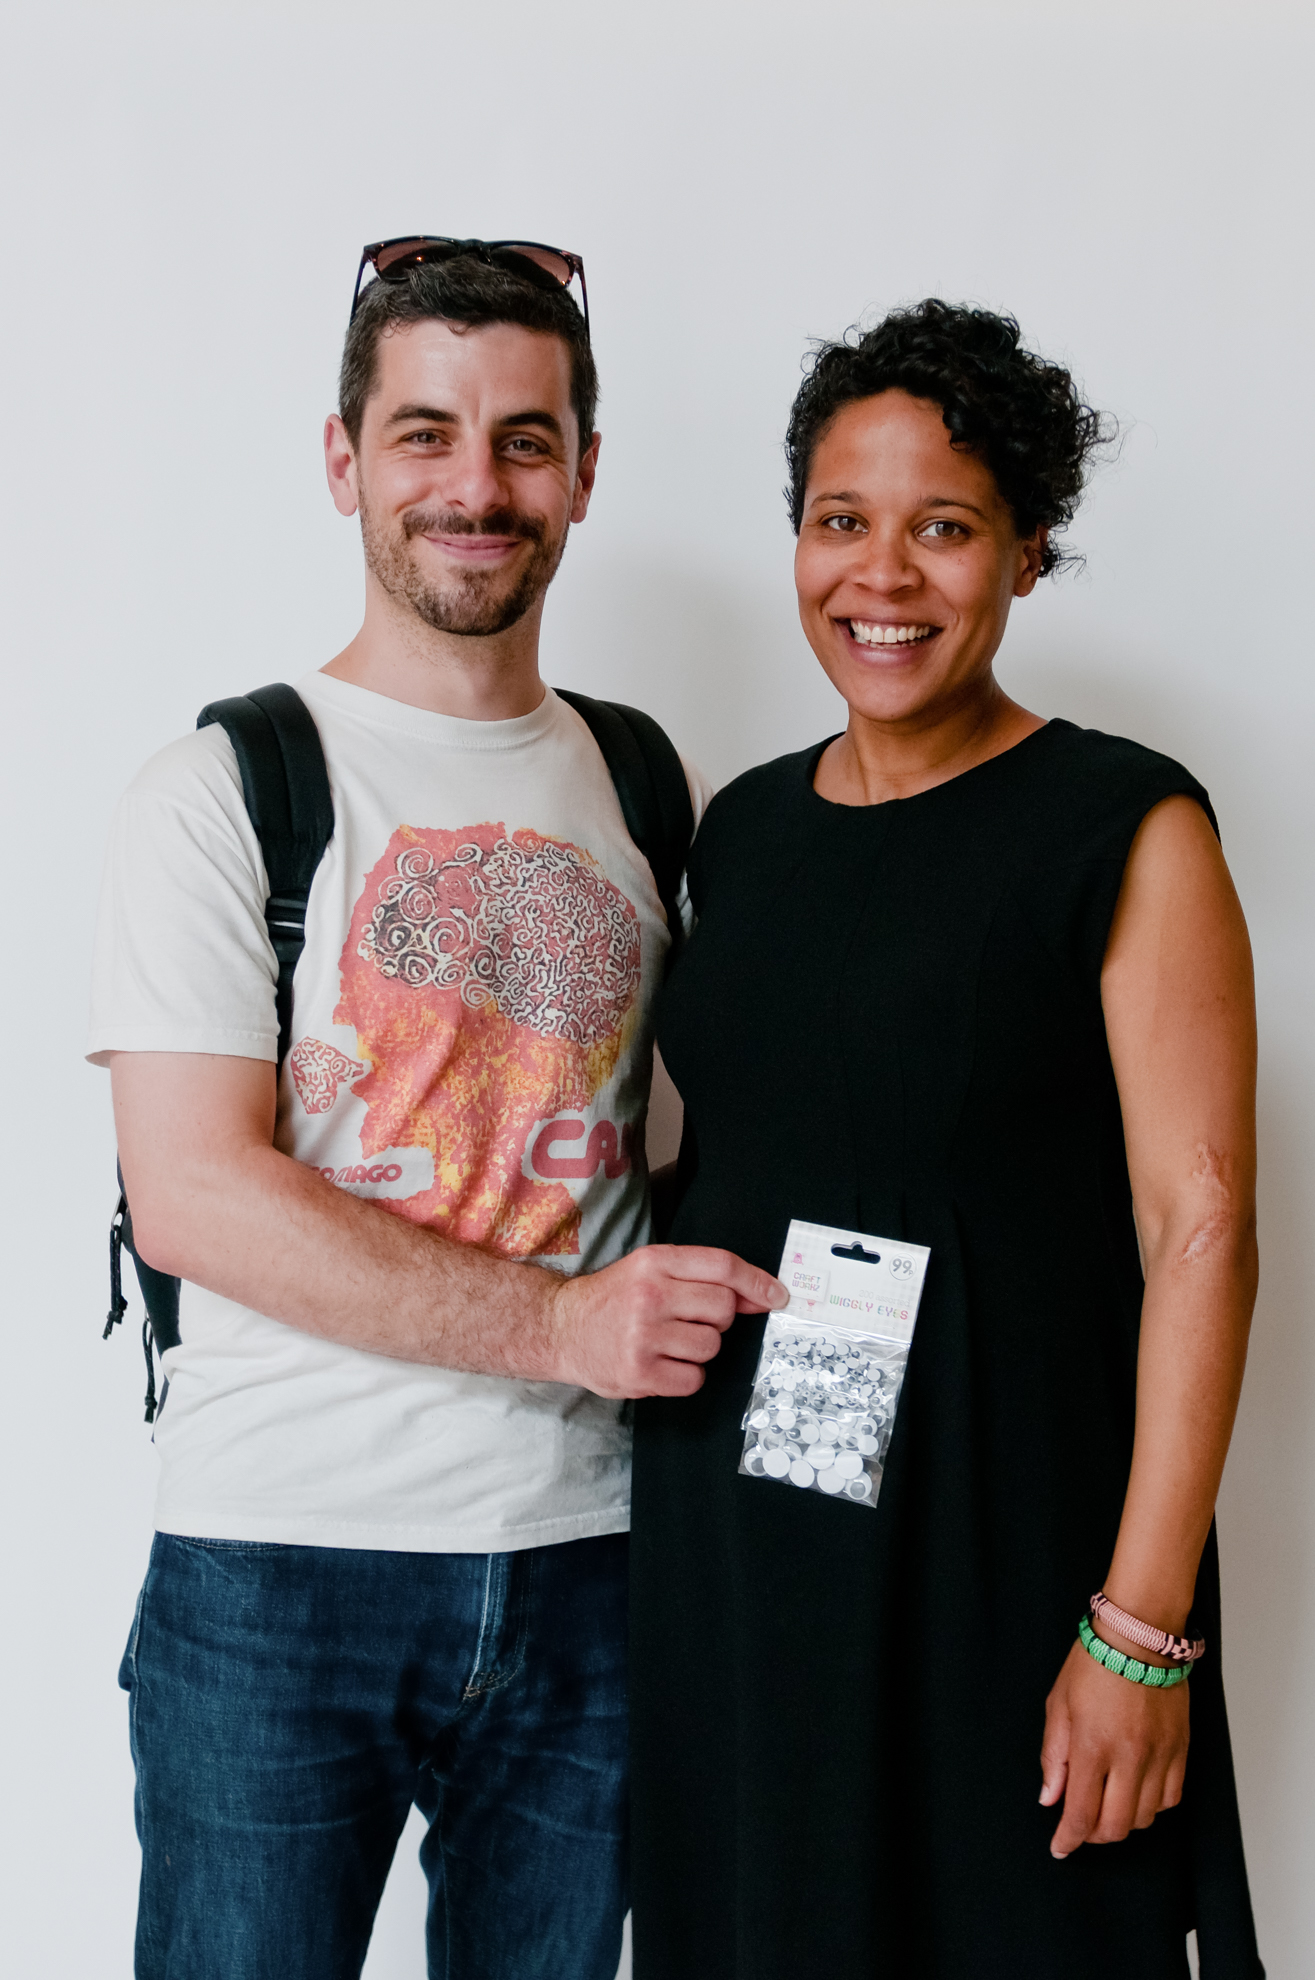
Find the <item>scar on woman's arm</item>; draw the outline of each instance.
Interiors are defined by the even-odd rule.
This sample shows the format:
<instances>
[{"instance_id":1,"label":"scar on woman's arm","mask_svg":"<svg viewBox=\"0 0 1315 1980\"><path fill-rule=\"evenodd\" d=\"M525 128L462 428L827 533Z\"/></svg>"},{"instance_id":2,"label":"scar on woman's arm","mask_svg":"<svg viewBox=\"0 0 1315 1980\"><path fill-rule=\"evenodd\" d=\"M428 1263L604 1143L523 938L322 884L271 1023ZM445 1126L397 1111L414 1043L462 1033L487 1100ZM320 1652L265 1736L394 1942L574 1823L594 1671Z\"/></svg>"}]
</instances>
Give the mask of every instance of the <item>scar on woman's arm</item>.
<instances>
[{"instance_id":1,"label":"scar on woman's arm","mask_svg":"<svg viewBox=\"0 0 1315 1980\"><path fill-rule=\"evenodd\" d=\"M1208 1198L1209 1206L1204 1215L1196 1219L1178 1255L1178 1263L1196 1263L1236 1237L1238 1217L1232 1178L1233 1160L1230 1155L1203 1142L1198 1146L1191 1180L1195 1192Z\"/></svg>"}]
</instances>

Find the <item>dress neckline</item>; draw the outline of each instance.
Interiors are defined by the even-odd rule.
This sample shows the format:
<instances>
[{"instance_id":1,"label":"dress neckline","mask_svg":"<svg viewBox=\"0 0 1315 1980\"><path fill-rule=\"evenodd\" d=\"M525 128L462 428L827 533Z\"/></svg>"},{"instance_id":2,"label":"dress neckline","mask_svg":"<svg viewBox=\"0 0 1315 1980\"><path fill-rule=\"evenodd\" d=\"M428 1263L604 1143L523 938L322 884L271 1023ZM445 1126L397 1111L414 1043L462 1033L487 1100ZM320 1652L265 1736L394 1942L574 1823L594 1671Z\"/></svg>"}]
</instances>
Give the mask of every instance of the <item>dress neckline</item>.
<instances>
[{"instance_id":1,"label":"dress neckline","mask_svg":"<svg viewBox=\"0 0 1315 1980\"><path fill-rule=\"evenodd\" d=\"M814 781L821 755L843 732L837 732L825 738L806 754L804 762L806 795L809 799L829 812L869 813L887 811L890 807L911 805L957 788L967 780L992 770L1016 757L1039 739L1053 731L1065 731L1075 726L1062 718L1048 718L1041 726L1006 749L922 791L900 798L893 798L857 805L848 805L824 797L815 790Z\"/></svg>"}]
</instances>

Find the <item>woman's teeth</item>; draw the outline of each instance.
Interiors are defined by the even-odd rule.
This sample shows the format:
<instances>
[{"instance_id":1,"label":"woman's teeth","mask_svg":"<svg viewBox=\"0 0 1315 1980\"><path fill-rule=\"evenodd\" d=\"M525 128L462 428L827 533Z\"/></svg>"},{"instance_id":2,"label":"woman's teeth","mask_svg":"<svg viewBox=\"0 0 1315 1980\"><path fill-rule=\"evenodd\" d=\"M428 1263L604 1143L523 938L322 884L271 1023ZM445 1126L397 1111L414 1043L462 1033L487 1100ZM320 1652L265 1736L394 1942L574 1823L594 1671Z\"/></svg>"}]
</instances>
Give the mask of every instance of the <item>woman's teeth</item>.
<instances>
[{"instance_id":1,"label":"woman's teeth","mask_svg":"<svg viewBox=\"0 0 1315 1980\"><path fill-rule=\"evenodd\" d=\"M852 636L857 643L870 646L911 642L929 637L936 628L929 625L880 625L851 620L849 624Z\"/></svg>"}]
</instances>

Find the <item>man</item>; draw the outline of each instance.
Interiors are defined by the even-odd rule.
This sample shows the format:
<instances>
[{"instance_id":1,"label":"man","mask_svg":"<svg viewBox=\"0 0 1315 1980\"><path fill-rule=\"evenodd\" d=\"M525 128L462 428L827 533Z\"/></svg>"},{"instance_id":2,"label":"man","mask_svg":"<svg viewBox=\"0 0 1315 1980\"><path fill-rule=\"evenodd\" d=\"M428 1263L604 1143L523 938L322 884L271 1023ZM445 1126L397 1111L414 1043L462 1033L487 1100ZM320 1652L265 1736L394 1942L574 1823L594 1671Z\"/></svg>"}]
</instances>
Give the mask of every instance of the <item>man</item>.
<instances>
[{"instance_id":1,"label":"man","mask_svg":"<svg viewBox=\"0 0 1315 1980\"><path fill-rule=\"evenodd\" d=\"M365 289L346 337L339 410L324 431L329 486L340 514L360 514L366 566L365 620L343 653L298 685L323 742L337 821L310 895L287 1060L276 1080L275 962L265 927L266 876L228 736L213 725L164 750L138 777L119 811L110 852L95 978L92 1055L110 1064L122 1164L142 1258L184 1282L180 1346L169 1354L156 1540L121 1678L129 1692L143 1866L136 1972L146 1980L320 1980L359 1972L389 1861L413 1798L426 1814L430 1975L613 1980L625 1903L624 1589L629 1447L620 1398L693 1393L733 1314L782 1301L777 1282L724 1252L645 1245L649 1225L640 1145L651 1053L649 1013L670 938L649 867L627 834L607 769L582 719L539 680L542 604L572 524L585 520L597 468L596 381L585 321L567 290L524 257L470 243L422 251Z\"/></svg>"}]
</instances>

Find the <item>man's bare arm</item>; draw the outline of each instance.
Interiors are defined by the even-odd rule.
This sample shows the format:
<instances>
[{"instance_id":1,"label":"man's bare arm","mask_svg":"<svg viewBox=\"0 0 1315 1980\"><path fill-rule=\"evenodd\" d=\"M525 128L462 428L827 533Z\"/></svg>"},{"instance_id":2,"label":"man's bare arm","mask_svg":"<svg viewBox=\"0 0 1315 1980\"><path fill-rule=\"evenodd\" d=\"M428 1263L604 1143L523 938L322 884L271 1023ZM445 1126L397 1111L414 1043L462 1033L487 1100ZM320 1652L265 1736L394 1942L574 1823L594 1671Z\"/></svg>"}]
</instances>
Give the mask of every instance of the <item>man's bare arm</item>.
<instances>
[{"instance_id":1,"label":"man's bare arm","mask_svg":"<svg viewBox=\"0 0 1315 1980\"><path fill-rule=\"evenodd\" d=\"M136 1052L110 1056L118 1144L139 1252L148 1263L298 1328L372 1353L465 1371L578 1385L608 1397L693 1394L734 1316L785 1304L785 1290L774 1277L721 1250L653 1245L593 1274L571 1279L449 1240L373 1202L361 1201L272 1147L276 1100L275 1068L267 1062L227 1056Z\"/></svg>"}]
</instances>

